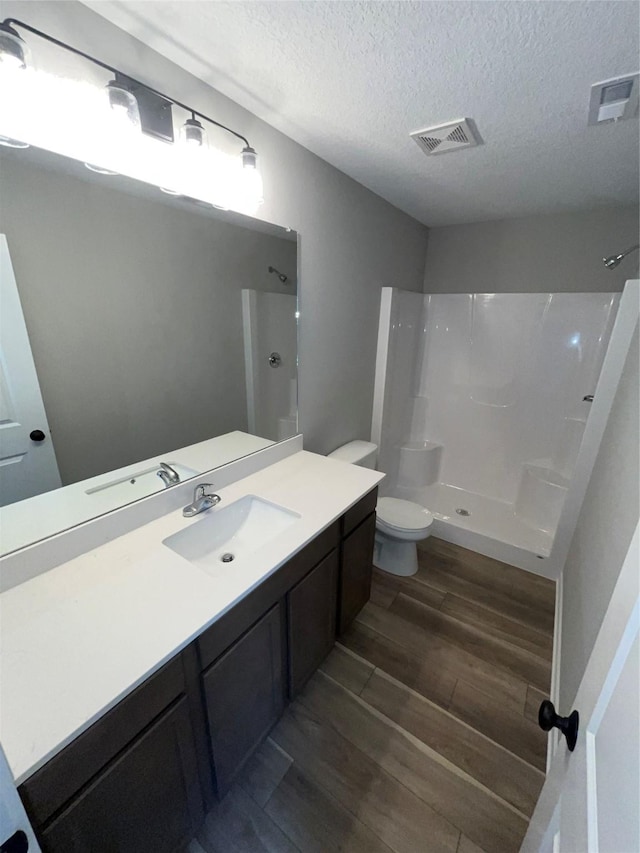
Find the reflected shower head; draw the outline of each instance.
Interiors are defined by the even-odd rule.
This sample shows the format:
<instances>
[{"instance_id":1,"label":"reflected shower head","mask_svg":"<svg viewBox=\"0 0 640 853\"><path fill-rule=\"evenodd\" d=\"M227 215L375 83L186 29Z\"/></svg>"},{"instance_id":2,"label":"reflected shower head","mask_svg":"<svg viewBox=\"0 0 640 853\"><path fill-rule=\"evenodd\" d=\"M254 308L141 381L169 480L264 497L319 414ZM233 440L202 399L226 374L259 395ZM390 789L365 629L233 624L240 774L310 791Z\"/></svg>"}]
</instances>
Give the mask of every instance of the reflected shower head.
<instances>
[{"instance_id":1,"label":"reflected shower head","mask_svg":"<svg viewBox=\"0 0 640 853\"><path fill-rule=\"evenodd\" d=\"M276 274L282 283L286 283L288 280L288 276L279 272L274 266L268 266L268 272L272 274Z\"/></svg>"},{"instance_id":2,"label":"reflected shower head","mask_svg":"<svg viewBox=\"0 0 640 853\"><path fill-rule=\"evenodd\" d=\"M627 255L639 249L640 248L640 244L636 244L620 254L608 256L602 260L607 269L612 270L616 268Z\"/></svg>"}]
</instances>

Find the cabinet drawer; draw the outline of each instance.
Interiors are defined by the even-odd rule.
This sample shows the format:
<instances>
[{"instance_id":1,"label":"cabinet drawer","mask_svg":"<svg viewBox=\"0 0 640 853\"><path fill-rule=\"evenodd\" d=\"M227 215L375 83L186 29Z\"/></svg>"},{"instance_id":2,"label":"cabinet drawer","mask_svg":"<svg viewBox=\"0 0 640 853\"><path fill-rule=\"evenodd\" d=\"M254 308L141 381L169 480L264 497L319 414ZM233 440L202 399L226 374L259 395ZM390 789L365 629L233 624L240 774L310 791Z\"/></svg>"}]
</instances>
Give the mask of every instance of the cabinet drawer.
<instances>
[{"instance_id":1,"label":"cabinet drawer","mask_svg":"<svg viewBox=\"0 0 640 853\"><path fill-rule=\"evenodd\" d=\"M198 642L203 670L214 661L236 640L268 610L281 600L292 587L333 549L338 546L340 522L336 521L309 543L217 621L201 635ZM230 571L234 571L230 563Z\"/></svg>"},{"instance_id":2,"label":"cabinet drawer","mask_svg":"<svg viewBox=\"0 0 640 853\"><path fill-rule=\"evenodd\" d=\"M289 698L294 698L330 651L335 642L338 563L338 552L334 551L315 568L292 589L287 597L288 648L289 658Z\"/></svg>"},{"instance_id":3,"label":"cabinet drawer","mask_svg":"<svg viewBox=\"0 0 640 853\"><path fill-rule=\"evenodd\" d=\"M373 553L376 519L375 512L370 515L354 530L344 540L342 544L339 590L339 633L343 633L369 599L371 586Z\"/></svg>"},{"instance_id":4,"label":"cabinet drawer","mask_svg":"<svg viewBox=\"0 0 640 853\"><path fill-rule=\"evenodd\" d=\"M366 518L375 511L377 500L378 489L376 487L366 495L345 513L342 520L342 538L346 537L352 531Z\"/></svg>"},{"instance_id":5,"label":"cabinet drawer","mask_svg":"<svg viewBox=\"0 0 640 853\"><path fill-rule=\"evenodd\" d=\"M82 792L57 818L38 834L44 853L172 853L198 831L203 814L187 701L183 698L177 702Z\"/></svg>"},{"instance_id":6,"label":"cabinet drawer","mask_svg":"<svg viewBox=\"0 0 640 853\"><path fill-rule=\"evenodd\" d=\"M36 827L42 824L100 771L156 717L184 692L185 686L181 656L177 656L125 698L22 784L19 791L31 821Z\"/></svg>"},{"instance_id":7,"label":"cabinet drawer","mask_svg":"<svg viewBox=\"0 0 640 853\"><path fill-rule=\"evenodd\" d=\"M283 607L280 602L267 613L217 661L203 675L203 687L217 792L220 799L226 792L244 763L279 718L284 708L283 650Z\"/></svg>"}]
</instances>

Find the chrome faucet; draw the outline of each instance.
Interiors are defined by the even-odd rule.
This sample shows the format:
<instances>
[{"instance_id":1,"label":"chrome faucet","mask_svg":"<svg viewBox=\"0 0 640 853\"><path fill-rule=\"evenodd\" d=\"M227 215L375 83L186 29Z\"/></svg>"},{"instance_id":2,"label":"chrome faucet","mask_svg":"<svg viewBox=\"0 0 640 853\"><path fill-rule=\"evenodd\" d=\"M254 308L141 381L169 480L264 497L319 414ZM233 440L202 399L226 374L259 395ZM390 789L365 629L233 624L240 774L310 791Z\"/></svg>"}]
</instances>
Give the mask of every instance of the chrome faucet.
<instances>
[{"instance_id":1,"label":"chrome faucet","mask_svg":"<svg viewBox=\"0 0 640 853\"><path fill-rule=\"evenodd\" d=\"M183 508L183 517L192 517L218 504L221 500L220 496L207 490L214 488L212 484L203 483L196 486L193 497L193 502Z\"/></svg>"},{"instance_id":2,"label":"chrome faucet","mask_svg":"<svg viewBox=\"0 0 640 853\"><path fill-rule=\"evenodd\" d=\"M166 488L172 485L180 482L180 476L174 468L168 464L160 461L159 466L159 470L156 472L158 477L162 480Z\"/></svg>"}]
</instances>

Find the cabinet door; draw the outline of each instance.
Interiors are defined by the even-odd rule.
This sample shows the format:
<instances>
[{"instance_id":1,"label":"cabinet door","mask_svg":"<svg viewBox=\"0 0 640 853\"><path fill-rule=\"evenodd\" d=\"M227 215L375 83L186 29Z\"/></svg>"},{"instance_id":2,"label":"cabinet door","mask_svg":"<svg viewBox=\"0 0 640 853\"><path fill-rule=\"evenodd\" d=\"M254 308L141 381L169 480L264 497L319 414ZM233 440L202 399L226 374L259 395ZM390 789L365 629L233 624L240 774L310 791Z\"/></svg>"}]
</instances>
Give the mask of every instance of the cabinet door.
<instances>
[{"instance_id":1,"label":"cabinet door","mask_svg":"<svg viewBox=\"0 0 640 853\"><path fill-rule=\"evenodd\" d=\"M279 718L284 707L283 656L282 633L283 629L282 610L279 603L265 615L203 674L203 685L218 797L224 796L245 761Z\"/></svg>"},{"instance_id":2,"label":"cabinet door","mask_svg":"<svg viewBox=\"0 0 640 853\"><path fill-rule=\"evenodd\" d=\"M372 512L360 525L343 540L342 547L339 592L339 632L343 633L369 599L370 594L376 515Z\"/></svg>"},{"instance_id":3,"label":"cabinet door","mask_svg":"<svg viewBox=\"0 0 640 853\"><path fill-rule=\"evenodd\" d=\"M39 834L44 853L165 853L172 853L198 831L203 815L195 751L186 699L181 699L137 739Z\"/></svg>"},{"instance_id":4,"label":"cabinet door","mask_svg":"<svg viewBox=\"0 0 640 853\"><path fill-rule=\"evenodd\" d=\"M331 649L335 641L336 621L338 555L335 549L290 591L287 597L288 619L289 695L292 699L301 689Z\"/></svg>"}]
</instances>

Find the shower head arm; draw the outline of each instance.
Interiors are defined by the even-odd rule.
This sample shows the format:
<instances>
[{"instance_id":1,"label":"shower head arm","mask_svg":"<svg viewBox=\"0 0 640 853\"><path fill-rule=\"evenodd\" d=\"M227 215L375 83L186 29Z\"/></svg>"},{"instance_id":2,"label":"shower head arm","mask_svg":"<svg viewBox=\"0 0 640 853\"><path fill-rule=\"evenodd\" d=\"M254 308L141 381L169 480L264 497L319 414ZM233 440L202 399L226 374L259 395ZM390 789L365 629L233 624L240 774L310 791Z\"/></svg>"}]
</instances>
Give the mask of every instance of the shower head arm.
<instances>
[{"instance_id":1,"label":"shower head arm","mask_svg":"<svg viewBox=\"0 0 640 853\"><path fill-rule=\"evenodd\" d=\"M635 244L623 252L618 254L603 258L603 262L606 268L611 270L616 268L628 254L636 251L640 248L640 244Z\"/></svg>"}]
</instances>

